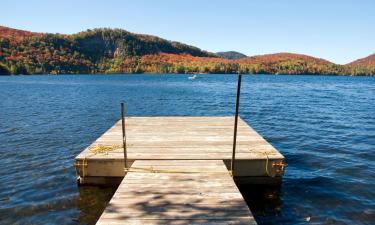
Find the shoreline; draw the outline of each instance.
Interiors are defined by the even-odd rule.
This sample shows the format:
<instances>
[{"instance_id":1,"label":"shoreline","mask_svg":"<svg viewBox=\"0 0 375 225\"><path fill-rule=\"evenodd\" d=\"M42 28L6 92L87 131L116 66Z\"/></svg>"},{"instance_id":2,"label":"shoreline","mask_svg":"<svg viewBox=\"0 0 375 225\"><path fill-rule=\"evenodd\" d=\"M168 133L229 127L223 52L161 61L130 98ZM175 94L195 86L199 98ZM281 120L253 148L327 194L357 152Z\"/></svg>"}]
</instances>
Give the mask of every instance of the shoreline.
<instances>
[{"instance_id":1,"label":"shoreline","mask_svg":"<svg viewBox=\"0 0 375 225\"><path fill-rule=\"evenodd\" d=\"M201 75L205 76L216 75L235 75L238 73L73 73L68 73L64 74L14 74L0 75L0 77L8 77L19 76L17 77L26 76L65 76L86 75L101 76L114 75L118 76L123 75L129 76L138 75L151 75L149 76L158 75L182 75L180 76L187 75ZM341 77L375 77L375 75L353 75L349 74L345 75L329 74L257 74L241 73L242 75L253 76L320 76Z\"/></svg>"}]
</instances>

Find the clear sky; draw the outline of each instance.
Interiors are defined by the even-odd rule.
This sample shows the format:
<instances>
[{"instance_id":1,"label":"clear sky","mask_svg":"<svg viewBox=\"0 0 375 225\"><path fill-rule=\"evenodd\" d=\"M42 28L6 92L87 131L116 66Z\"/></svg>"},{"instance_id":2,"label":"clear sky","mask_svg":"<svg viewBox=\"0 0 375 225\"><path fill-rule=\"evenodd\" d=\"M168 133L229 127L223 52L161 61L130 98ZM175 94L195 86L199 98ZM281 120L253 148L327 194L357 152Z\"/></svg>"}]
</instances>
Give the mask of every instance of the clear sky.
<instances>
[{"instance_id":1,"label":"clear sky","mask_svg":"<svg viewBox=\"0 0 375 225\"><path fill-rule=\"evenodd\" d=\"M285 52L301 53L327 59L333 62L343 64L362 57L375 53L375 0L246 0L101 0L1 0L0 25L40 32L56 32L69 34L92 28L105 27L122 28L132 32L156 35L160 37L193 45L212 52L234 50L250 55Z\"/></svg>"}]
</instances>

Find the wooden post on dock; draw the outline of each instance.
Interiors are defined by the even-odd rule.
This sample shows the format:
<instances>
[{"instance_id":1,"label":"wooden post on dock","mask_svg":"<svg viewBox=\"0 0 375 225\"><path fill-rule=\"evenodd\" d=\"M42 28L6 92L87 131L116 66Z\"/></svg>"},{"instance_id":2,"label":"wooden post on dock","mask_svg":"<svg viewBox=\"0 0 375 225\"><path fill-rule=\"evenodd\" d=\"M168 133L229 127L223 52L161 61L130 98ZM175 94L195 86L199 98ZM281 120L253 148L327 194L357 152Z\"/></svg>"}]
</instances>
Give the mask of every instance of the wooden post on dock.
<instances>
[{"instance_id":1,"label":"wooden post on dock","mask_svg":"<svg viewBox=\"0 0 375 225\"><path fill-rule=\"evenodd\" d=\"M125 169L129 168L127 166L127 149L126 142L125 119L125 112L124 114L125 108L124 103L121 103L121 110L122 126L122 135L123 145L124 161L124 165Z\"/></svg>"},{"instance_id":2,"label":"wooden post on dock","mask_svg":"<svg viewBox=\"0 0 375 225\"><path fill-rule=\"evenodd\" d=\"M241 82L242 76L239 72L238 74L237 91L236 97L235 114L234 128L233 141L233 147L231 163L231 171L233 178L235 175L235 153L236 149L237 133L238 120L239 108L240 92L241 86Z\"/></svg>"}]
</instances>

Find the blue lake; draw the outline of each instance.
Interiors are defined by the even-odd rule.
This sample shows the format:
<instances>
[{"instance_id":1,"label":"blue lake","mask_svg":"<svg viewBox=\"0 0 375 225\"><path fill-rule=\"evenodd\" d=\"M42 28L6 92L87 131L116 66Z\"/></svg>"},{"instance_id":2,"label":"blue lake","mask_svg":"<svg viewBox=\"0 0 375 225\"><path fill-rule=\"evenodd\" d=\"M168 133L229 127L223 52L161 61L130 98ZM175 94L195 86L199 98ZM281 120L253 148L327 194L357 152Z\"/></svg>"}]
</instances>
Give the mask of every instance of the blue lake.
<instances>
[{"instance_id":1,"label":"blue lake","mask_svg":"<svg viewBox=\"0 0 375 225\"><path fill-rule=\"evenodd\" d=\"M124 100L127 105L127 114L135 116L186 115L232 115L234 110L236 75L203 75L198 80L188 80L186 75L76 75L72 76L24 76L0 77L0 224L94 224L114 192L116 188L77 187L73 158L119 119L119 103ZM276 76L258 75L243 77L240 116L246 121L285 156L288 166L281 187L245 186L240 187L256 219L259 224L375 224L375 77L291 76Z\"/></svg>"}]
</instances>

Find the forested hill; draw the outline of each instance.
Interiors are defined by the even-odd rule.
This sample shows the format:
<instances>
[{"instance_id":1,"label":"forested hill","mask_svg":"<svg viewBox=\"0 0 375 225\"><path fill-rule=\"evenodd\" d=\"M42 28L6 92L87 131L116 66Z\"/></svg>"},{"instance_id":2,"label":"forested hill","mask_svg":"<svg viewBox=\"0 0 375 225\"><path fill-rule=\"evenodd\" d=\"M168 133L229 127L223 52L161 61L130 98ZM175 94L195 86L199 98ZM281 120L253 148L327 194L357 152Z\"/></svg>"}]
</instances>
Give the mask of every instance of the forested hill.
<instances>
[{"instance_id":1,"label":"forested hill","mask_svg":"<svg viewBox=\"0 0 375 225\"><path fill-rule=\"evenodd\" d=\"M353 66L362 66L371 67L375 67L375 54L371 54L373 55L370 55L364 58L359 59L348 64L348 65Z\"/></svg>"},{"instance_id":2,"label":"forested hill","mask_svg":"<svg viewBox=\"0 0 375 225\"><path fill-rule=\"evenodd\" d=\"M235 73L239 71L243 73L266 74L299 74L366 75L375 75L375 65L370 63L360 63L341 65L334 64L325 60L303 55L287 53L282 53L250 57L237 57L237 59L228 59L216 54L204 51L199 48L153 36L136 34L120 29L105 29L107 28L89 30L71 35L42 33L38 33L14 29L0 26L0 74L64 74L87 73Z\"/></svg>"},{"instance_id":3,"label":"forested hill","mask_svg":"<svg viewBox=\"0 0 375 225\"><path fill-rule=\"evenodd\" d=\"M217 52L216 54L224 58L229 59L238 59L247 57L246 55L239 52L233 51L228 51L224 52Z\"/></svg>"},{"instance_id":4,"label":"forested hill","mask_svg":"<svg viewBox=\"0 0 375 225\"><path fill-rule=\"evenodd\" d=\"M162 53L177 54L187 54L200 57L218 57L214 54L203 51L198 48L177 42L168 41L154 36L134 34L120 29L99 29L89 30L72 35L50 34L35 33L4 27L0 27L0 58L1 68L7 68L10 73L15 74L21 73L25 74L42 73L78 73L111 72L113 64L121 64L113 59L122 60L127 57L131 57Z\"/></svg>"}]
</instances>

